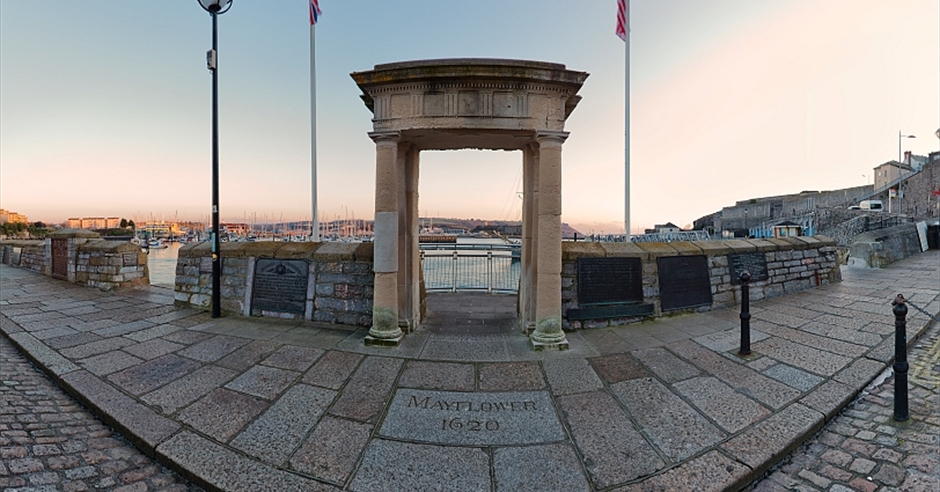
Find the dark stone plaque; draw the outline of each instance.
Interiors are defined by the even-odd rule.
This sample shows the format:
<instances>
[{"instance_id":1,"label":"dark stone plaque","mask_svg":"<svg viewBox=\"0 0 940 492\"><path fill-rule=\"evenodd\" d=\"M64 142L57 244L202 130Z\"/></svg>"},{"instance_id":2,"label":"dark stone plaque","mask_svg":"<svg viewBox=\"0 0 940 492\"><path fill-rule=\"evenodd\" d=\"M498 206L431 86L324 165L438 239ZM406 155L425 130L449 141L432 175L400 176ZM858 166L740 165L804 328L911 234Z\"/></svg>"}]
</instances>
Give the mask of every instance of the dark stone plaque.
<instances>
[{"instance_id":1,"label":"dark stone plaque","mask_svg":"<svg viewBox=\"0 0 940 492\"><path fill-rule=\"evenodd\" d=\"M252 314L258 314L262 311L267 311L303 315L305 310L309 268L307 260L283 260L267 258L259 258L256 262L253 281L251 310Z\"/></svg>"},{"instance_id":2,"label":"dark stone plaque","mask_svg":"<svg viewBox=\"0 0 940 492\"><path fill-rule=\"evenodd\" d=\"M658 259L660 294L662 311L673 310L709 305L712 303L711 289L706 256L679 256L675 257L662 257Z\"/></svg>"},{"instance_id":3,"label":"dark stone plaque","mask_svg":"<svg viewBox=\"0 0 940 492\"><path fill-rule=\"evenodd\" d=\"M640 258L610 257L602 258L578 258L578 301L581 306L643 301L642 278L642 264Z\"/></svg>"},{"instance_id":4,"label":"dark stone plaque","mask_svg":"<svg viewBox=\"0 0 940 492\"><path fill-rule=\"evenodd\" d=\"M727 256L731 278L732 285L740 285L740 276L746 270L751 276L751 281L768 280L768 274L765 254L761 252L753 252L751 253L730 254Z\"/></svg>"}]
</instances>

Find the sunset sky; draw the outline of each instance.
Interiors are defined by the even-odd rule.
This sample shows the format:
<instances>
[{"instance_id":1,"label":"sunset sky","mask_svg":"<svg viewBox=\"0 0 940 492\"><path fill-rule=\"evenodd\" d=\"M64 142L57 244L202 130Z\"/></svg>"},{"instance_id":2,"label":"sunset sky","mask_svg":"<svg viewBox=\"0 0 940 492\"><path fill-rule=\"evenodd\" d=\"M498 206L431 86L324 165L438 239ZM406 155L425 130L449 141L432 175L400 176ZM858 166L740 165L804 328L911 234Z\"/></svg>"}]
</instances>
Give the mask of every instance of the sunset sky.
<instances>
[{"instance_id":1,"label":"sunset sky","mask_svg":"<svg viewBox=\"0 0 940 492\"><path fill-rule=\"evenodd\" d=\"M867 184L874 166L898 157L898 131L917 136L903 141L904 149L923 155L940 148L935 132L940 126L940 2L931 0L631 0L631 223L635 230L670 221L681 226L741 199ZM193 0L44 2L4 0L0 4L0 207L49 223L82 216L208 220L211 203L211 79L204 54L211 45L211 18ZM478 57L550 61L590 74L580 93L583 99L566 123L570 136L563 149L563 220L584 233L623 232L624 43L614 35L616 0L503 0L319 0L323 14L316 28L317 53L319 205L322 219L374 216L375 146L368 136L372 118L349 74L388 62L437 58ZM238 1L219 20L221 220L302 220L311 218L309 26L306 0ZM422 152L419 209L422 216L519 220L522 158L520 152Z\"/></svg>"}]
</instances>

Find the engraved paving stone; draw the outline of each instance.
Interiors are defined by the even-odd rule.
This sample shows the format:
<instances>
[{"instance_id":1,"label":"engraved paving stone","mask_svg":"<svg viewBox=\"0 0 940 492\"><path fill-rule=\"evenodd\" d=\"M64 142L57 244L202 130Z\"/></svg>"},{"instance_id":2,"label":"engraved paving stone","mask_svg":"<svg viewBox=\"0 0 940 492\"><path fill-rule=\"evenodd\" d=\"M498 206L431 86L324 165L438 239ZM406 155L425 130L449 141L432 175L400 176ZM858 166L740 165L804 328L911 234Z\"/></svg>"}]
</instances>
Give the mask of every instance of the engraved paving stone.
<instances>
[{"instance_id":1,"label":"engraved paving stone","mask_svg":"<svg viewBox=\"0 0 940 492\"><path fill-rule=\"evenodd\" d=\"M430 443L468 445L510 445L543 443L561 440L565 437L547 393L543 391L528 392L470 393L399 389L390 404L388 414L379 432L382 436Z\"/></svg>"},{"instance_id":2,"label":"engraved paving stone","mask_svg":"<svg viewBox=\"0 0 940 492\"><path fill-rule=\"evenodd\" d=\"M285 260L266 258L259 258L255 267L251 309L253 315L258 315L265 311L303 315L305 311L309 269L308 261L304 260Z\"/></svg>"}]
</instances>

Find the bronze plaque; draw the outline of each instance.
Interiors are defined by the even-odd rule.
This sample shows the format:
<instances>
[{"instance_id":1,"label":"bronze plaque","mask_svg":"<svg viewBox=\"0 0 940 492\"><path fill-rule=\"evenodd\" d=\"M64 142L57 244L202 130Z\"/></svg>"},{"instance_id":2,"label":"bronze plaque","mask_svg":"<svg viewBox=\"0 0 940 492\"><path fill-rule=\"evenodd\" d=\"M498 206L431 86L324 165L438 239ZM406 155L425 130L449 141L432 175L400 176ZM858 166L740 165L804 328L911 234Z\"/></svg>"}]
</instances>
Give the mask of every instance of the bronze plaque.
<instances>
[{"instance_id":1,"label":"bronze plaque","mask_svg":"<svg viewBox=\"0 0 940 492\"><path fill-rule=\"evenodd\" d=\"M677 256L675 257L662 257L658 259L658 263L661 305L663 311L681 309L711 305L712 301L710 281L706 256Z\"/></svg>"},{"instance_id":2,"label":"bronze plaque","mask_svg":"<svg viewBox=\"0 0 940 492\"><path fill-rule=\"evenodd\" d=\"M258 315L265 311L303 315L305 311L309 268L308 260L283 260L267 258L261 258L256 261L253 281L251 311L252 315Z\"/></svg>"},{"instance_id":3,"label":"bronze plaque","mask_svg":"<svg viewBox=\"0 0 940 492\"><path fill-rule=\"evenodd\" d=\"M584 306L643 301L642 278L642 264L640 258L611 257L591 258L578 258L578 299L579 305Z\"/></svg>"},{"instance_id":4,"label":"bronze plaque","mask_svg":"<svg viewBox=\"0 0 940 492\"><path fill-rule=\"evenodd\" d=\"M731 278L732 285L741 285L740 276L745 270L751 275L751 281L768 280L768 273L765 253L761 252L754 252L750 253L730 254L727 256Z\"/></svg>"}]
</instances>

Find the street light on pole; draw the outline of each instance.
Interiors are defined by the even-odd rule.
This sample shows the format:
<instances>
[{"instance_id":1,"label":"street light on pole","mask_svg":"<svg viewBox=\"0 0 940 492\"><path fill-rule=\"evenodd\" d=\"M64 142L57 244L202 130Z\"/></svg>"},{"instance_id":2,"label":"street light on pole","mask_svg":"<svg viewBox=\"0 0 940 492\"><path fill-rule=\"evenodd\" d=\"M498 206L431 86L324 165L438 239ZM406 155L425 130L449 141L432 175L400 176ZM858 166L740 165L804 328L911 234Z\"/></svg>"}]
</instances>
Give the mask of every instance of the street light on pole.
<instances>
[{"instance_id":1,"label":"street light on pole","mask_svg":"<svg viewBox=\"0 0 940 492\"><path fill-rule=\"evenodd\" d=\"M898 151L898 170L899 174L898 179L897 195L898 205L898 214L900 215L902 212L902 191L901 193L902 178L901 180L903 170L901 166L902 152L902 138L916 138L916 135L903 135L899 129L898 142L899 140Z\"/></svg>"},{"instance_id":2,"label":"street light on pole","mask_svg":"<svg viewBox=\"0 0 940 492\"><path fill-rule=\"evenodd\" d=\"M232 0L198 0L200 6L210 14L212 21L212 48L207 54L207 66L212 75L212 224L211 245L212 267L212 296L211 317L216 318L220 317L221 277L220 251L219 194L219 162L218 129L218 85L217 62L217 17L228 10L232 4Z\"/></svg>"}]
</instances>

